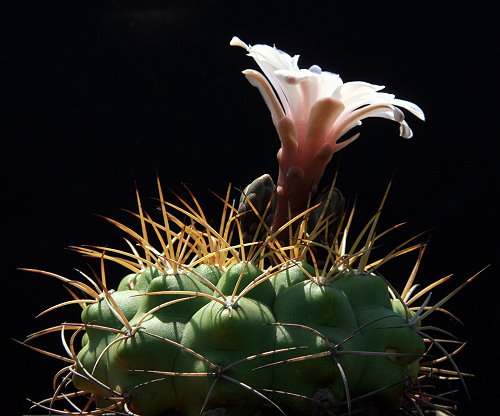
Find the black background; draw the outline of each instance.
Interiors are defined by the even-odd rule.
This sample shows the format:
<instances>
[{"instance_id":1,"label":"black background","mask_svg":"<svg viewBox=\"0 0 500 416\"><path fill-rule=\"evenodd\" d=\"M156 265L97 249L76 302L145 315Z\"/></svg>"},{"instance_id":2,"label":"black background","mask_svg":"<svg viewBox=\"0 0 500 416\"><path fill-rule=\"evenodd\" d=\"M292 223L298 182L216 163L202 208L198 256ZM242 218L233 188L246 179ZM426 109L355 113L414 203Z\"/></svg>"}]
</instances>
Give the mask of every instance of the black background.
<instances>
[{"instance_id":1,"label":"black background","mask_svg":"<svg viewBox=\"0 0 500 416\"><path fill-rule=\"evenodd\" d=\"M69 245L104 244L123 246L119 233L94 213L136 224L121 208L134 209L136 184L145 200L155 196L156 169L163 183L181 192L183 183L189 183L215 220L221 207L207 189L223 194L229 181L241 188L261 173L278 174L274 155L280 146L267 110L256 90L249 85L240 72L257 66L241 49L228 46L233 34L250 43L274 44L291 54L301 54L300 67L318 64L324 69L339 73L345 81L361 80L386 86L386 90L420 105L428 116L425 124L409 114L408 120L416 136L409 141L398 137L398 125L378 118L364 122L360 139L335 156L329 175L339 168L339 186L349 198L358 197L358 225L372 216L390 179L394 177L392 190L382 218L381 229L406 220L410 224L395 232L393 244L429 228L430 241L419 277L424 284L453 272L457 277L432 294L435 301L488 264L493 265L448 304L464 322L464 328L449 321L450 328L469 344L456 360L463 371L477 375L468 381L473 404L464 403L461 414L480 414L495 403L498 374L497 264L498 254L498 138L497 87L494 61L497 36L493 8L475 4L425 7L408 2L345 6L330 2L241 2L181 1L19 2L4 15L4 104L2 175L2 261L5 272L3 331L8 353L4 358L2 379L9 381L3 402L12 416L30 412L25 397L40 399L49 395L52 375L59 367L58 361L36 354L12 341L51 324L77 319L77 308L34 319L46 307L68 298L58 281L16 270L17 266L38 268L77 278L74 267L87 271L86 260L66 249ZM401 288L415 258L412 254L386 269L388 279ZM52 337L47 345L57 345L59 339Z\"/></svg>"}]
</instances>

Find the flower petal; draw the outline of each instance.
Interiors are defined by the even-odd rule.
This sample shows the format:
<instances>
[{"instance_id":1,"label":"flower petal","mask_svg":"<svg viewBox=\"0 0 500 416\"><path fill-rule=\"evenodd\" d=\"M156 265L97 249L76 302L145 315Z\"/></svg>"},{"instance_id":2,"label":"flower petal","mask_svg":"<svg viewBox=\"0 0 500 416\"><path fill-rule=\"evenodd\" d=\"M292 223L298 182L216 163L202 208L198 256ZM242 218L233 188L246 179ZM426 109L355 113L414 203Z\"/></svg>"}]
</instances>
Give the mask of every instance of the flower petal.
<instances>
[{"instance_id":1,"label":"flower petal","mask_svg":"<svg viewBox=\"0 0 500 416\"><path fill-rule=\"evenodd\" d=\"M379 117L391 119L400 123L403 121L404 117L403 113L395 107L387 103L382 103L380 104L373 104L365 106L349 113L343 113L337 120L332 129L327 141L333 144L336 143L339 138L362 120L369 117Z\"/></svg>"},{"instance_id":2,"label":"flower petal","mask_svg":"<svg viewBox=\"0 0 500 416\"><path fill-rule=\"evenodd\" d=\"M318 74L306 69L294 70L279 69L274 71L274 75L280 80L280 82L292 85L296 85L304 81L311 80L309 79L318 77Z\"/></svg>"},{"instance_id":3,"label":"flower petal","mask_svg":"<svg viewBox=\"0 0 500 416\"><path fill-rule=\"evenodd\" d=\"M287 53L269 45L258 44L253 46L249 46L247 50L249 55L260 65L264 65L271 73L278 69L293 70L299 70L298 63L298 55L292 57Z\"/></svg>"},{"instance_id":4,"label":"flower petal","mask_svg":"<svg viewBox=\"0 0 500 416\"><path fill-rule=\"evenodd\" d=\"M326 71L322 71L318 79L318 98L329 97L334 98L333 93L341 86L343 82L341 78L338 74ZM336 99L340 102L341 100Z\"/></svg>"},{"instance_id":5,"label":"flower petal","mask_svg":"<svg viewBox=\"0 0 500 416\"><path fill-rule=\"evenodd\" d=\"M340 85L332 94L332 98L336 99L343 102L345 104L349 105L349 101L353 101L362 96L368 94L373 94L385 87L377 85L359 81L352 81Z\"/></svg>"},{"instance_id":6,"label":"flower petal","mask_svg":"<svg viewBox=\"0 0 500 416\"><path fill-rule=\"evenodd\" d=\"M316 189L326 168L326 167L331 160L335 151L336 151L335 147L330 145L330 143L323 143L323 145L316 151L311 159L310 164L310 168L312 168L310 173L313 186L313 189Z\"/></svg>"},{"instance_id":7,"label":"flower petal","mask_svg":"<svg viewBox=\"0 0 500 416\"><path fill-rule=\"evenodd\" d=\"M271 86L267 80L262 74L257 71L252 70L248 69L248 70L243 71L243 73L251 85L255 86L260 92L272 115L273 122L276 127L278 123L285 115L284 111L273 90Z\"/></svg>"},{"instance_id":8,"label":"flower petal","mask_svg":"<svg viewBox=\"0 0 500 416\"><path fill-rule=\"evenodd\" d=\"M268 45L248 45L236 37L233 37L230 43L233 46L239 46L245 49L248 53L256 62L274 89L286 113L290 114L290 106L280 83L274 75L274 71L278 69L283 69L298 70L298 56L292 57L286 53Z\"/></svg>"},{"instance_id":9,"label":"flower petal","mask_svg":"<svg viewBox=\"0 0 500 416\"><path fill-rule=\"evenodd\" d=\"M294 120L299 136L303 138L307 127L308 119L310 108L316 99L317 93L317 75L310 71L306 70L275 70L274 76L282 91L288 106L285 110L286 114Z\"/></svg>"},{"instance_id":10,"label":"flower petal","mask_svg":"<svg viewBox=\"0 0 500 416\"><path fill-rule=\"evenodd\" d=\"M281 143L281 147L279 157L279 161L280 167L286 166L290 166L296 155L298 147L297 133L293 122L289 117L284 117L277 123L277 130Z\"/></svg>"},{"instance_id":11,"label":"flower petal","mask_svg":"<svg viewBox=\"0 0 500 416\"><path fill-rule=\"evenodd\" d=\"M406 121L404 121L400 123L400 136L407 139L413 137L413 133Z\"/></svg>"},{"instance_id":12,"label":"flower petal","mask_svg":"<svg viewBox=\"0 0 500 416\"><path fill-rule=\"evenodd\" d=\"M416 116L421 120L425 121L425 115L422 109L417 105L411 102L405 100L397 99L393 99L392 102L395 106L401 107L409 111Z\"/></svg>"},{"instance_id":13,"label":"flower petal","mask_svg":"<svg viewBox=\"0 0 500 416\"><path fill-rule=\"evenodd\" d=\"M332 126L343 110L345 106L339 101L328 97L318 100L312 107L310 113L307 133L304 142L304 149L302 158L308 159L315 154L318 148L323 144Z\"/></svg>"},{"instance_id":14,"label":"flower petal","mask_svg":"<svg viewBox=\"0 0 500 416\"><path fill-rule=\"evenodd\" d=\"M292 57L286 53L268 45L257 45L248 47L248 55L253 58L266 76L278 95L287 115L290 113L290 107L292 103L296 98L294 97L288 97L287 90L275 75L275 71L282 69L294 71L299 69L297 64L298 56Z\"/></svg>"},{"instance_id":15,"label":"flower petal","mask_svg":"<svg viewBox=\"0 0 500 416\"><path fill-rule=\"evenodd\" d=\"M354 135L350 137L350 138L339 143L336 143L334 150L336 152L342 149L348 145L353 142L358 138L360 137L360 133L358 133Z\"/></svg>"},{"instance_id":16,"label":"flower petal","mask_svg":"<svg viewBox=\"0 0 500 416\"><path fill-rule=\"evenodd\" d=\"M233 37L230 42L230 45L233 46L238 46L243 48L247 50L248 50L249 46L240 39L238 37L234 36Z\"/></svg>"}]
</instances>

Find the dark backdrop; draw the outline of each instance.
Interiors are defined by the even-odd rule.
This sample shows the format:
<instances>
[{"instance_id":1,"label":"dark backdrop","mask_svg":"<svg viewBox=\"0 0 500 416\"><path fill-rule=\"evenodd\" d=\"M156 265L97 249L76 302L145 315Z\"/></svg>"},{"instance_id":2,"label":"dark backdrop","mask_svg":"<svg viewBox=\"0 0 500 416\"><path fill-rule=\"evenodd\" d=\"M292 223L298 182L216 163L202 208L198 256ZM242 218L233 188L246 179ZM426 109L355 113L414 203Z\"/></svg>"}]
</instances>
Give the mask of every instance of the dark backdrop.
<instances>
[{"instance_id":1,"label":"dark backdrop","mask_svg":"<svg viewBox=\"0 0 500 416\"><path fill-rule=\"evenodd\" d=\"M408 120L416 136L409 141L397 137L397 124L379 119L364 122L361 139L336 155L329 174L339 169L339 185L348 197L358 196L360 225L374 212L389 180L394 176L393 187L383 216L382 227L408 221L405 230L396 232L396 242L427 229L431 238L420 276L424 284L453 272L456 278L434 294L436 300L489 263L493 265L450 303L449 308L464 320L464 328L450 323L451 328L470 343L456 360L463 371L477 374L468 383L474 404L464 404L462 414L479 414L493 403L498 374L496 302L498 244L497 195L498 115L492 103L498 91L493 65L495 25L493 9L478 5L419 7L413 2L385 3L378 6L348 6L334 2L316 2L120 1L19 2L5 14L4 56L5 74L2 173L2 261L5 271L3 331L8 354L4 356L3 379L8 381L7 395L12 416L30 412L25 397L39 399L49 394L51 377L60 363L25 349L12 341L58 321L76 319L77 309L34 320L34 315L67 297L57 281L15 270L18 266L38 268L77 278L74 268L86 269L86 260L66 249L69 245L92 244L122 245L119 234L95 213L134 223L121 209L133 209L135 184L145 199L155 195L156 169L163 183L181 192L183 183L189 183L215 219L220 207L207 188L223 194L229 181L239 188L266 171L276 177L278 140L264 103L239 72L257 66L239 49L228 46L233 34L250 43L273 43L291 54L301 53L301 67L319 64L324 69L340 73L344 81L359 80L386 85L387 91L419 104L428 116L425 124L410 115ZM401 287L415 257L389 267L390 280Z\"/></svg>"}]
</instances>

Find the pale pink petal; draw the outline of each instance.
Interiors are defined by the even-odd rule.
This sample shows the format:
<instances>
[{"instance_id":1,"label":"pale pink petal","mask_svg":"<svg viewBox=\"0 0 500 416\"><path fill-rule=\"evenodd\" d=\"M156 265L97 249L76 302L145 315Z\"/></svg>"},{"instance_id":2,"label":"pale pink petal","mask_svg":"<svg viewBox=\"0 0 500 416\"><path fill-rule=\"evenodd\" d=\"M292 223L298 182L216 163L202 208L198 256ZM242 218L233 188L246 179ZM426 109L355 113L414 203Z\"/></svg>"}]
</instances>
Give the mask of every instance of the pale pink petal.
<instances>
[{"instance_id":1,"label":"pale pink petal","mask_svg":"<svg viewBox=\"0 0 500 416\"><path fill-rule=\"evenodd\" d=\"M378 91L383 89L385 87L372 84L366 82L356 81L348 82L341 85L331 94L332 98L336 99L345 103L354 100L358 97L366 94L370 94Z\"/></svg>"},{"instance_id":2,"label":"pale pink petal","mask_svg":"<svg viewBox=\"0 0 500 416\"><path fill-rule=\"evenodd\" d=\"M236 37L233 37L229 45L242 47L247 51L249 56L253 57L256 62L273 87L286 113L290 113L290 107L286 96L280 84L280 83L274 75L274 71L278 69L287 69L291 70L298 69L297 63L298 57L292 57L284 52L277 49L277 48L266 45L248 45Z\"/></svg>"},{"instance_id":3,"label":"pale pink petal","mask_svg":"<svg viewBox=\"0 0 500 416\"><path fill-rule=\"evenodd\" d=\"M425 116L423 110L417 105L411 102L405 100L397 99L393 99L392 102L395 106L401 107L409 111L417 117L422 120L425 120Z\"/></svg>"},{"instance_id":4,"label":"pale pink petal","mask_svg":"<svg viewBox=\"0 0 500 416\"><path fill-rule=\"evenodd\" d=\"M338 143L336 143L334 150L336 152L342 149L348 145L353 142L358 138L360 137L360 133L357 133L348 139Z\"/></svg>"},{"instance_id":5,"label":"pale pink petal","mask_svg":"<svg viewBox=\"0 0 500 416\"><path fill-rule=\"evenodd\" d=\"M273 90L271 86L267 80L262 74L257 71L251 70L244 70L243 73L251 84L252 85L259 89L261 94L271 113L273 121L276 127L277 124L285 115L284 111Z\"/></svg>"},{"instance_id":6,"label":"pale pink petal","mask_svg":"<svg viewBox=\"0 0 500 416\"><path fill-rule=\"evenodd\" d=\"M328 97L319 100L313 105L310 112L308 128L304 142L304 149L301 155L299 155L301 160L305 160L311 157L317 150L320 146L326 142L326 138L333 124L342 112L344 108L343 103Z\"/></svg>"},{"instance_id":7,"label":"pale pink petal","mask_svg":"<svg viewBox=\"0 0 500 416\"><path fill-rule=\"evenodd\" d=\"M286 171L296 157L298 146L297 133L293 122L289 117L284 117L278 122L277 129L281 144L281 148L278 154L278 160L280 168L280 177L282 173L282 170ZM281 181L282 177L278 179L278 184L282 185Z\"/></svg>"},{"instance_id":8,"label":"pale pink petal","mask_svg":"<svg viewBox=\"0 0 500 416\"><path fill-rule=\"evenodd\" d=\"M337 99L332 95L342 84L342 80L338 74L332 73L323 70L318 78L318 98L331 97ZM342 100L336 99L340 101Z\"/></svg>"},{"instance_id":9,"label":"pale pink petal","mask_svg":"<svg viewBox=\"0 0 500 416\"><path fill-rule=\"evenodd\" d=\"M409 139L409 138L413 137L413 133L406 121L404 121L400 123L400 135L401 137Z\"/></svg>"},{"instance_id":10,"label":"pale pink petal","mask_svg":"<svg viewBox=\"0 0 500 416\"><path fill-rule=\"evenodd\" d=\"M368 117L377 117L388 118L402 123L404 117L401 111L392 105L385 103L381 104L374 104L363 107L350 113L343 113L337 120L333 127L329 137L327 138L327 142L334 143L344 134L351 129L353 125Z\"/></svg>"}]
</instances>

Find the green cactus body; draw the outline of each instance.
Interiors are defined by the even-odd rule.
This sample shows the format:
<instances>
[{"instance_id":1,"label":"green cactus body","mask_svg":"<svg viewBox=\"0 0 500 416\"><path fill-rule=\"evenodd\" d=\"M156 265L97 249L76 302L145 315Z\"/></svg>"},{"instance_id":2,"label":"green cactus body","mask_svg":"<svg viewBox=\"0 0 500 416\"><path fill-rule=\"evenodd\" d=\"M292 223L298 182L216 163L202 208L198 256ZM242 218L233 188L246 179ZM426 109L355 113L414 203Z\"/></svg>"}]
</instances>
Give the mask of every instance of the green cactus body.
<instances>
[{"instance_id":1,"label":"green cactus body","mask_svg":"<svg viewBox=\"0 0 500 416\"><path fill-rule=\"evenodd\" d=\"M315 271L313 267L305 262L300 261L298 262L291 262L283 265L282 270L270 278L270 281L274 287L275 292L277 296L284 290L289 287L295 284L309 279L315 276Z\"/></svg>"},{"instance_id":2,"label":"green cactus body","mask_svg":"<svg viewBox=\"0 0 500 416\"><path fill-rule=\"evenodd\" d=\"M263 303L251 298L241 298L236 309L226 308L219 303L213 301L198 311L187 324L181 342L185 346L199 353L217 367L217 368L183 350L179 354L176 364L176 370L180 372L203 372L214 373L214 376L196 377L176 377L175 382L176 390L182 401L180 407L190 413L198 413L213 383L217 383L210 397L209 405L215 407L235 407L240 410L236 414L240 414L245 407L260 406L262 399L239 384L224 377L229 377L234 380L256 389L272 387L272 372L271 368L252 371L257 366L270 363L269 356L245 361L249 356L274 350L274 327L266 325L275 321L273 315L269 308Z\"/></svg>"},{"instance_id":3,"label":"green cactus body","mask_svg":"<svg viewBox=\"0 0 500 416\"><path fill-rule=\"evenodd\" d=\"M357 384L363 365L364 358L358 359L356 365L348 365L352 358L348 355L336 355L337 349L335 345L343 343L337 350L363 350L363 346L359 334L356 334L346 342L342 342L357 329L355 316L349 301L341 291L332 284L321 285L309 280L292 285L278 296L274 309L278 322L302 325L304 327L287 326L283 327L288 335L279 337L278 348L302 345L308 345L308 349L301 353L314 354L329 352L332 354L319 358L313 358L292 364L283 364L275 368L276 373L275 382L283 385L279 390L289 391L309 397L320 388L327 387L332 390L335 402L343 402L346 387L342 378L339 373L339 365L343 368L350 385ZM307 328L317 331L325 338L322 338ZM291 377L291 371L295 371L296 377ZM306 403L300 403L294 400L301 407ZM303 382L305 376L307 383Z\"/></svg>"},{"instance_id":4,"label":"green cactus body","mask_svg":"<svg viewBox=\"0 0 500 416\"><path fill-rule=\"evenodd\" d=\"M112 298L129 321L131 330L124 327L106 299L88 306L82 313L82 322L91 325L100 325L122 331L118 333L88 326L78 361L101 385L85 376L82 370L72 378L76 387L93 394L100 406L109 405L110 390L126 395L131 412L145 416L154 416L169 410L176 410L185 415L197 415L201 409L225 408L242 415L255 413L255 408L277 406L304 414L314 414L314 398L328 391L326 402L333 409L347 400L367 394L368 399L355 402L353 409L372 403L387 409L398 408L405 387L415 380L420 356L424 353L424 343L409 321L413 315L398 299L391 299L387 283L376 274L343 272L333 279L323 279L310 264L302 261L284 264L281 270L267 278L265 273L250 262L233 263L223 272L215 266L203 265L184 273L160 274L153 269L122 279L120 288L135 286L143 290L121 290L112 294ZM259 391L269 392L266 400ZM149 281L146 290L141 286Z\"/></svg>"},{"instance_id":5,"label":"green cactus body","mask_svg":"<svg viewBox=\"0 0 500 416\"><path fill-rule=\"evenodd\" d=\"M186 272L186 275L196 280L197 279L203 281L205 285L210 286L209 281L213 285L217 285L219 281L222 274L222 270L211 264L201 264Z\"/></svg>"},{"instance_id":6,"label":"green cactus body","mask_svg":"<svg viewBox=\"0 0 500 416\"><path fill-rule=\"evenodd\" d=\"M252 287L259 277L263 272L256 267L251 263L240 262L229 267L227 271L222 275L216 287L225 295L231 296L236 289L235 295L240 294L249 284L251 288L246 296L262 302L271 307L273 304L276 297L275 291L272 283L268 280L264 280L262 283L256 284Z\"/></svg>"},{"instance_id":7,"label":"green cactus body","mask_svg":"<svg viewBox=\"0 0 500 416\"><path fill-rule=\"evenodd\" d=\"M165 410L175 408L176 400L172 378L146 372L148 370L165 371L172 368L178 349L164 340L179 341L185 324L177 321L165 322L153 316L141 323L143 330L136 332L134 336L125 339L114 345L109 355L111 360L114 364L111 379L114 389L127 395L131 410L138 414L147 416L158 414Z\"/></svg>"},{"instance_id":8,"label":"green cactus body","mask_svg":"<svg viewBox=\"0 0 500 416\"><path fill-rule=\"evenodd\" d=\"M189 293L201 293L210 294L213 290L202 282L200 275L209 281L219 274L209 267L198 268L196 273L168 275L159 275L151 279L145 292L137 312L130 322L132 326L139 325L142 329L136 332L134 336L117 343L113 351L114 357L121 371L115 382L120 391L127 392L133 411L146 416L157 414L167 409L176 408L176 398L172 376L159 375L147 371L172 371L179 347L176 343L180 342L186 324L195 312L209 302L207 298L200 296L193 296ZM176 300L183 298L188 300L172 303ZM184 292L188 294L176 293L169 294L164 292Z\"/></svg>"},{"instance_id":9,"label":"green cactus body","mask_svg":"<svg viewBox=\"0 0 500 416\"><path fill-rule=\"evenodd\" d=\"M345 274L339 277L336 284L349 298L355 314L358 327L363 328L360 332L364 339L366 352L383 353L387 356L367 356L364 370L357 389L360 394L366 394L390 386L394 387L381 391L375 398L386 408L399 408L399 400L408 382L411 377L407 367L420 358L424 352L424 344L422 339L401 315L401 306L399 302L399 313L393 311L393 303L389 297L387 284L379 277L372 274L358 273L354 274ZM398 356L390 354L404 354Z\"/></svg>"},{"instance_id":10,"label":"green cactus body","mask_svg":"<svg viewBox=\"0 0 500 416\"><path fill-rule=\"evenodd\" d=\"M109 367L109 351L106 353L106 348L116 337L116 333L108 330L92 327L96 326L118 330L122 328L122 323L112 311L109 301L103 299L100 301L90 305L82 311L82 323L88 325L85 336L82 341L82 348L78 354L79 364L77 371L73 376L73 382L77 388L94 393L97 396L107 397L110 392L97 383L92 377L100 381L105 385L109 385L108 375L112 373ZM139 307L140 299L134 296L140 292L130 290L113 292L111 296L127 319L132 319ZM82 365L86 369L85 373L82 369Z\"/></svg>"},{"instance_id":11,"label":"green cactus body","mask_svg":"<svg viewBox=\"0 0 500 416\"><path fill-rule=\"evenodd\" d=\"M433 342L422 333L421 316L425 308L412 306L409 282L401 295L381 276L363 270L374 270L368 262L369 249L378 237L370 231L363 250L351 256L345 254L344 235L329 228L330 223L322 218L322 211L341 223L336 206L320 211L316 208L305 214L300 224L290 225L290 230L278 231L262 240L248 242L248 235L262 233L252 226L247 233L242 224L237 224L239 244L229 245L233 231L228 225L247 212L228 214L218 231L193 210L180 212L205 226L201 232L173 217L181 229L161 240L165 255L138 241L145 246L146 255L138 259L138 266L120 280L117 291L94 289L106 287L107 278L90 288L79 281L73 285L86 293L80 325L68 326L82 334L80 350L72 356L70 372L74 387L88 396L97 414L109 412L142 416L209 416L219 414L230 416L311 415L364 414L374 408L381 412L413 408L407 393L419 388L422 373L421 358L428 353L423 341ZM255 202L255 208L273 207L264 188L265 204L258 204L251 192L243 203ZM261 212L252 212L247 225L260 216L258 227L263 226ZM130 266L129 259L113 258L119 264ZM87 254L102 258L101 252L83 251ZM257 180L255 189L268 184ZM77 350L78 341L71 343L71 350ZM263 235L274 232L264 226ZM317 237L311 244L308 232Z\"/></svg>"},{"instance_id":12,"label":"green cactus body","mask_svg":"<svg viewBox=\"0 0 500 416\"><path fill-rule=\"evenodd\" d=\"M137 290L142 292L146 291L150 283L153 279L161 274L160 270L150 266L145 268L138 273L133 273L129 274L122 278L119 284L117 289L118 291L130 289L131 290Z\"/></svg>"}]
</instances>

